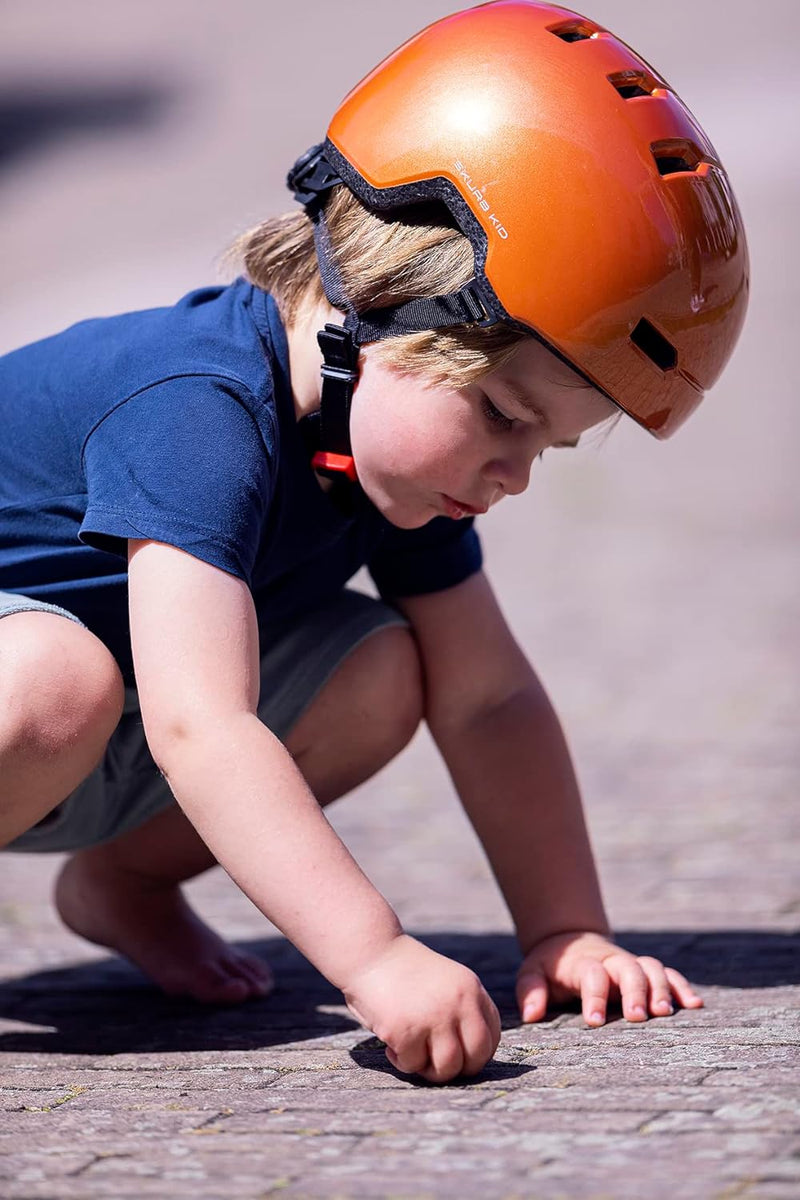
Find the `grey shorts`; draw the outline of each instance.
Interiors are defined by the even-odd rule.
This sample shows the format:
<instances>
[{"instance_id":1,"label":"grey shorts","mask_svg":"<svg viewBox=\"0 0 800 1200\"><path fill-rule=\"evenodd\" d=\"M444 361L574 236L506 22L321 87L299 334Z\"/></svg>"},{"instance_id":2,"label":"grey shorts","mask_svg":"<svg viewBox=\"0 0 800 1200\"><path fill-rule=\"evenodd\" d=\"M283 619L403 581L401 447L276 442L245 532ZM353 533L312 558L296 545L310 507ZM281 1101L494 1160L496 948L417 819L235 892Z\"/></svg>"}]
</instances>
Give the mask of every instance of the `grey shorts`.
<instances>
[{"instance_id":1,"label":"grey shorts","mask_svg":"<svg viewBox=\"0 0 800 1200\"><path fill-rule=\"evenodd\" d=\"M109 742L102 763L45 819L3 848L11 851L40 852L68 851L107 841L140 825L175 801L151 755L145 738L136 689L126 687L124 713ZM367 637L383 628L408 624L398 611L381 602L354 590L344 590L330 603L280 627L261 659L261 697L258 709L259 717L282 741L344 659ZM43 611L56 613L83 624L65 609L19 595L0 592L0 617L22 611Z\"/></svg>"}]
</instances>

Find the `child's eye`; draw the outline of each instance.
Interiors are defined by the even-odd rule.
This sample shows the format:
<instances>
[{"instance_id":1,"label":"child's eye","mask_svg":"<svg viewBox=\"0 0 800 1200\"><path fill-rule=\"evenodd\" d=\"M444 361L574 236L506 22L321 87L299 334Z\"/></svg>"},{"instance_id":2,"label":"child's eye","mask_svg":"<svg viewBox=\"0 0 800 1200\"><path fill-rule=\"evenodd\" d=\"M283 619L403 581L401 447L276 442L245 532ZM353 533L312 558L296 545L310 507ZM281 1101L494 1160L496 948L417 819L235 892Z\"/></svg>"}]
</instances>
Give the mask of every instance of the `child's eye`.
<instances>
[{"instance_id":1,"label":"child's eye","mask_svg":"<svg viewBox=\"0 0 800 1200\"><path fill-rule=\"evenodd\" d=\"M499 430L511 430L514 421L503 413L490 401L488 397L484 394L481 398L481 406L484 416L494 429Z\"/></svg>"}]
</instances>

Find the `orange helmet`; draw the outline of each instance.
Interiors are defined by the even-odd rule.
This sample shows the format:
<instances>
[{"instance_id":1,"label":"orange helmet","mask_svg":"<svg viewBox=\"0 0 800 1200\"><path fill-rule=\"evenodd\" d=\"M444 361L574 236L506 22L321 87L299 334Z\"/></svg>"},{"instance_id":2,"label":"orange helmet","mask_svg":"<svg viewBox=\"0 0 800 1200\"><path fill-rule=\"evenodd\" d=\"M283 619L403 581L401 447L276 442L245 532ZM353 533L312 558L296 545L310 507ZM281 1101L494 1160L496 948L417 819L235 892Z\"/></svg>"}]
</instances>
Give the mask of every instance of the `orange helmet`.
<instances>
[{"instance_id":1,"label":"orange helmet","mask_svg":"<svg viewBox=\"0 0 800 1200\"><path fill-rule=\"evenodd\" d=\"M443 202L475 249L475 279L464 293L461 315L406 306L412 318L403 324L402 305L382 328L362 321L359 340L467 321L505 322L535 335L595 387L660 439L669 436L696 407L723 369L741 330L748 293L748 256L742 220L727 176L710 141L679 97L651 67L613 34L571 10L528 0L496 0L437 21L397 49L348 94L331 121L326 141L298 162L289 183L310 209L333 183L344 182L369 209L382 210L433 199ZM322 237L317 242L328 298L347 308Z\"/></svg>"}]
</instances>

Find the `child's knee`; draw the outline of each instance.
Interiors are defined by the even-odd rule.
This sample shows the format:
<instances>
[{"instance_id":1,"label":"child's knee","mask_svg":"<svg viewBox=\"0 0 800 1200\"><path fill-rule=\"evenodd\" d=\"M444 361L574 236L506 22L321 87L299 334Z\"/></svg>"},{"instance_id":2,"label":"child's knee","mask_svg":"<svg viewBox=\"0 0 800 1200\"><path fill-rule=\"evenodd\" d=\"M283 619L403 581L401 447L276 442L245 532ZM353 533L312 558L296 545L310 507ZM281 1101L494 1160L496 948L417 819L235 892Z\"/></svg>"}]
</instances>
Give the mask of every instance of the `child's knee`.
<instances>
[{"instance_id":1,"label":"child's knee","mask_svg":"<svg viewBox=\"0 0 800 1200\"><path fill-rule=\"evenodd\" d=\"M94 744L100 749L111 735L121 716L124 700L124 687L118 664L103 643L86 628L62 616L39 612L22 612L5 617L0 624L0 654L2 658L3 740L18 749L49 757L79 745Z\"/></svg>"},{"instance_id":2,"label":"child's knee","mask_svg":"<svg viewBox=\"0 0 800 1200\"><path fill-rule=\"evenodd\" d=\"M381 715L381 721L395 746L394 753L398 753L413 737L424 715L424 680L419 652L415 638L408 629L394 625L374 635L372 649L375 655L373 667L377 693L373 701Z\"/></svg>"},{"instance_id":3,"label":"child's knee","mask_svg":"<svg viewBox=\"0 0 800 1200\"><path fill-rule=\"evenodd\" d=\"M411 740L422 718L424 709L422 668L415 640L408 630L400 626L391 626L372 633L350 653L289 734L286 745L296 758L324 757L328 766L343 758L349 765L356 756L367 764L365 777L393 758Z\"/></svg>"}]
</instances>

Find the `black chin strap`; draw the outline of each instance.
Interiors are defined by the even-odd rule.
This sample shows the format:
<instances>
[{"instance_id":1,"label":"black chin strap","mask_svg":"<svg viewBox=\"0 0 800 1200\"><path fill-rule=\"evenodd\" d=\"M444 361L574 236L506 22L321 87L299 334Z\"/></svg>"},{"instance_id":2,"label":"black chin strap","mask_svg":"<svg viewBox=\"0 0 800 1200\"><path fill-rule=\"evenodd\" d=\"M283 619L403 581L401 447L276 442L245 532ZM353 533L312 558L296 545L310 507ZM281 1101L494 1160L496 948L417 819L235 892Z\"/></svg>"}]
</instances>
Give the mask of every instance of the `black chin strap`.
<instances>
[{"instance_id":1,"label":"black chin strap","mask_svg":"<svg viewBox=\"0 0 800 1200\"><path fill-rule=\"evenodd\" d=\"M333 187L344 182L326 158L324 143L314 147L299 159L288 176L287 183L313 223L315 244L323 289L330 305L346 314L343 325L328 324L316 336L324 357L319 421L304 417L303 423L310 423L305 433L318 442L312 453L312 466L321 474L334 480L339 488L357 483L349 432L350 408L358 371L359 346L389 337L464 324L494 324L479 295L474 279L457 292L426 298L419 298L394 306L357 313L346 295L335 259L324 213L325 200Z\"/></svg>"},{"instance_id":2,"label":"black chin strap","mask_svg":"<svg viewBox=\"0 0 800 1200\"><path fill-rule=\"evenodd\" d=\"M349 428L350 407L354 388L358 378L358 347L348 329L334 324L327 324L316 336L323 355L322 378L319 427L319 446L312 459L315 469L329 477L338 478L343 476L355 484L357 477L351 451Z\"/></svg>"}]
</instances>

